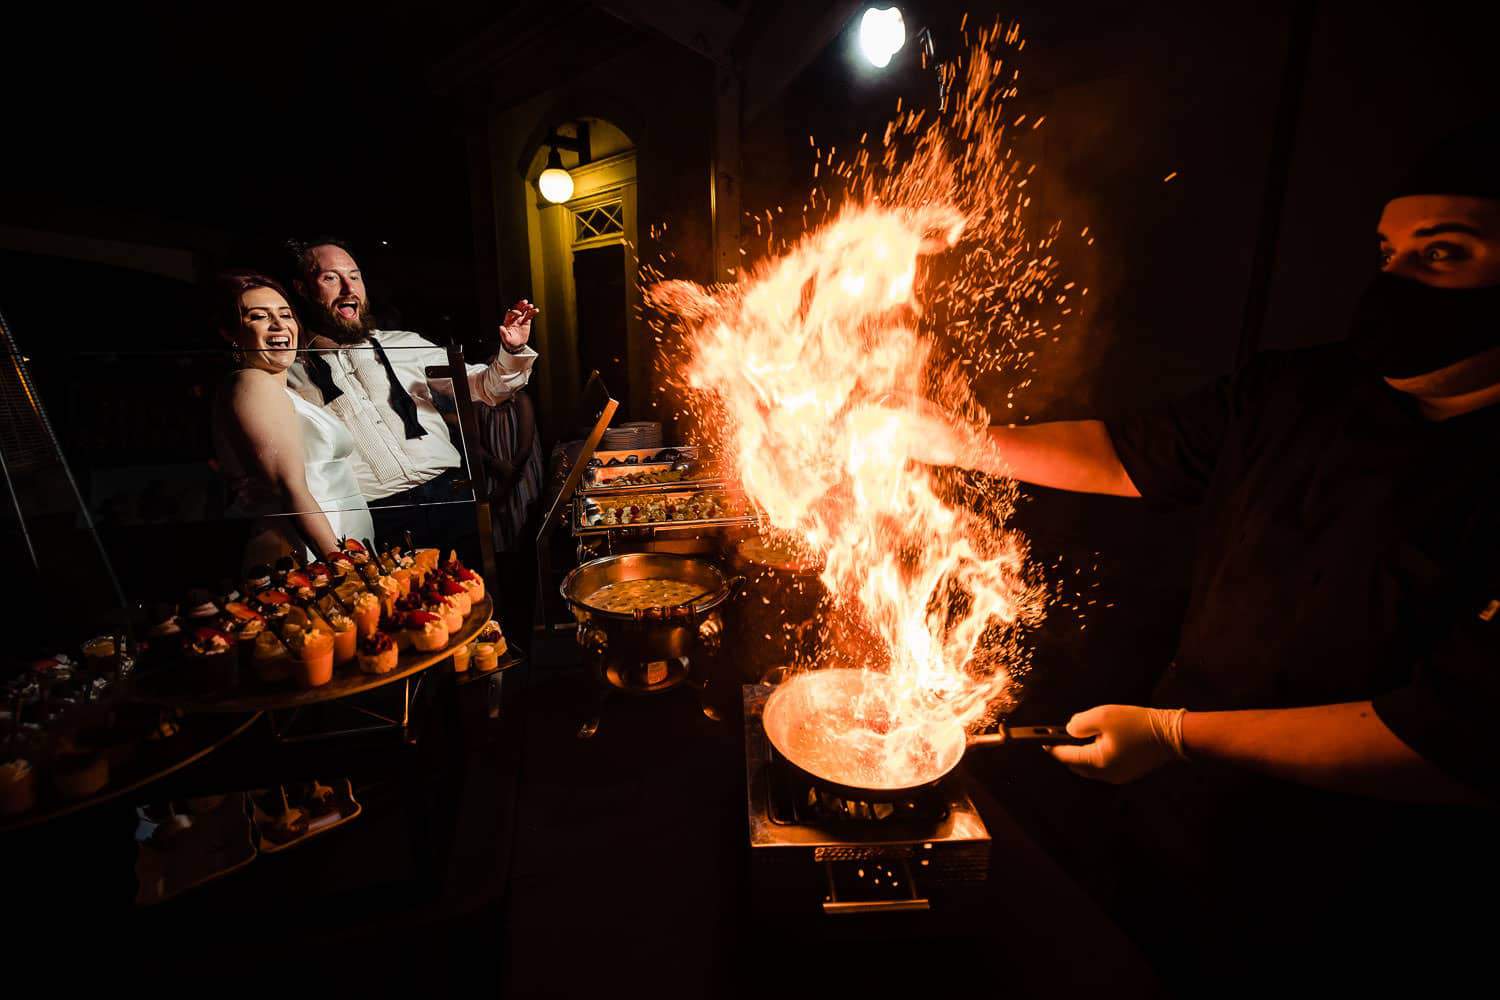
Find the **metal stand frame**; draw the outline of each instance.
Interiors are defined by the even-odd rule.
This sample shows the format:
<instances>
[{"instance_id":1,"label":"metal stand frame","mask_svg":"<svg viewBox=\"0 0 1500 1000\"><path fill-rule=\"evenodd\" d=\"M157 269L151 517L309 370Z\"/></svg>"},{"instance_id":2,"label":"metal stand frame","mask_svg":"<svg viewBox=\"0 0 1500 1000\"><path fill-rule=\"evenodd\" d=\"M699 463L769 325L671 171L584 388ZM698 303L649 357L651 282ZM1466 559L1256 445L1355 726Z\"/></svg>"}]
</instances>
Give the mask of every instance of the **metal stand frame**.
<instances>
[{"instance_id":1,"label":"metal stand frame","mask_svg":"<svg viewBox=\"0 0 1500 1000\"><path fill-rule=\"evenodd\" d=\"M317 730L293 735L294 725L304 705L281 711L271 710L266 713L270 725L273 741L279 744L297 744L356 735L392 731L399 731L403 742L414 745L417 736L411 725L411 706L426 675L426 671L404 679L401 683L401 707L399 717L392 717L346 700L318 702L321 711L336 708L377 721L373 723L330 730ZM362 697L375 692L366 692L353 697ZM375 690L387 690L389 686Z\"/></svg>"},{"instance_id":2,"label":"metal stand frame","mask_svg":"<svg viewBox=\"0 0 1500 1000\"><path fill-rule=\"evenodd\" d=\"M533 619L533 634L540 636L568 630L575 626L570 615L566 622L554 623L550 611L557 601L551 585L551 536L559 523L619 405L618 401L611 397L597 369L591 373L581 396L585 416L593 422L591 430L569 470L567 477L542 523L536 538L538 569L537 596Z\"/></svg>"},{"instance_id":3,"label":"metal stand frame","mask_svg":"<svg viewBox=\"0 0 1500 1000\"><path fill-rule=\"evenodd\" d=\"M480 437L462 344L451 344L446 349L449 363L445 366L426 366L425 373L428 379L451 379L460 431L460 451L470 479L454 482L455 490L469 489L473 493L481 554L481 570L486 585L492 592L496 582L496 562L487 471L482 462L475 461L470 454L470 442L478 442Z\"/></svg>"}]
</instances>

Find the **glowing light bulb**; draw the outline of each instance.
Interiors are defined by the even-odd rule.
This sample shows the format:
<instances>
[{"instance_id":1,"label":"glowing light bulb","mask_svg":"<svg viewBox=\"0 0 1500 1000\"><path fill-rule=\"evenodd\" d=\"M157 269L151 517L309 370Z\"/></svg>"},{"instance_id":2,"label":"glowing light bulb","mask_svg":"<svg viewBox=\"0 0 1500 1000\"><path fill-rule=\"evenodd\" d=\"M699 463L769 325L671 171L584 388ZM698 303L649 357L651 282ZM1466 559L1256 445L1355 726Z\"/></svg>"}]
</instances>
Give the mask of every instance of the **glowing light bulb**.
<instances>
[{"instance_id":1,"label":"glowing light bulb","mask_svg":"<svg viewBox=\"0 0 1500 1000\"><path fill-rule=\"evenodd\" d=\"M572 197L574 190L574 182L569 172L560 166L549 166L538 178L538 187L544 199L555 204L564 203Z\"/></svg>"},{"instance_id":2,"label":"glowing light bulb","mask_svg":"<svg viewBox=\"0 0 1500 1000\"><path fill-rule=\"evenodd\" d=\"M899 9L893 6L886 8L867 8L862 17L859 30L859 43L861 50L870 63L877 68L887 67L895 53L903 47L905 40L904 20Z\"/></svg>"}]
</instances>

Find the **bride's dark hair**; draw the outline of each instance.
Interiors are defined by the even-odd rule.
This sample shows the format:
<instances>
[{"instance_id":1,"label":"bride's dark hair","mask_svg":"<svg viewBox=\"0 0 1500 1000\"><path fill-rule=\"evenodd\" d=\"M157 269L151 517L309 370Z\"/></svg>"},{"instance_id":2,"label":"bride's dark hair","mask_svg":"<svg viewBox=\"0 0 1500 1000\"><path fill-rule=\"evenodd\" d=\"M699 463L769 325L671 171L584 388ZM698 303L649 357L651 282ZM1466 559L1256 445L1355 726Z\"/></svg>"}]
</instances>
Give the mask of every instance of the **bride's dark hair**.
<instances>
[{"instance_id":1,"label":"bride's dark hair","mask_svg":"<svg viewBox=\"0 0 1500 1000\"><path fill-rule=\"evenodd\" d=\"M291 309L299 334L304 328L295 303L283 285L275 279L262 273L246 270L228 270L218 273L212 283L210 298L211 309L219 330L231 333L239 329L242 323L241 297L246 292L256 288L267 288L281 295Z\"/></svg>"}]
</instances>

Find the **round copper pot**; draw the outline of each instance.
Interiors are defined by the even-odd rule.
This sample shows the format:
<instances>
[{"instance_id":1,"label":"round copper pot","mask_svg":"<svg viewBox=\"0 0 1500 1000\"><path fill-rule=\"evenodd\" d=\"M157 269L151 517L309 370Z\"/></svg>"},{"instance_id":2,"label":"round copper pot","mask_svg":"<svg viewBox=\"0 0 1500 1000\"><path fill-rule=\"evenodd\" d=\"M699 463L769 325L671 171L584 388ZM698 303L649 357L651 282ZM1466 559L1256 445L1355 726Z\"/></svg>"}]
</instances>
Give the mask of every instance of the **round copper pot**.
<instances>
[{"instance_id":1,"label":"round copper pot","mask_svg":"<svg viewBox=\"0 0 1500 1000\"><path fill-rule=\"evenodd\" d=\"M641 663L673 661L699 653L716 656L724 630L719 608L732 596L733 584L714 564L706 560L664 553L640 552L607 556L587 562L569 573L560 587L577 623L577 642L606 667L613 665L624 674ZM696 599L674 607L640 609L628 614L589 606L587 598L603 586L633 579L667 578L698 584L708 592Z\"/></svg>"}]
</instances>

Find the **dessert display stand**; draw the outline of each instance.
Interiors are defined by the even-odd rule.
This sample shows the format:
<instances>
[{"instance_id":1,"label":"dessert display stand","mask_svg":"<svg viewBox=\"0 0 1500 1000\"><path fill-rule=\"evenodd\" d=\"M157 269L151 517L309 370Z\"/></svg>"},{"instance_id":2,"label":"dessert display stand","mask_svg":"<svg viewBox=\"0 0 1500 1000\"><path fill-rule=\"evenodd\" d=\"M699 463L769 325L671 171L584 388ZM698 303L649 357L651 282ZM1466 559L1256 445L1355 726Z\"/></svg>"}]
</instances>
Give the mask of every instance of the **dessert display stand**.
<instances>
[{"instance_id":1,"label":"dessert display stand","mask_svg":"<svg viewBox=\"0 0 1500 1000\"><path fill-rule=\"evenodd\" d=\"M232 691L219 693L197 693L174 688L167 677L144 677L133 686L129 697L196 713L265 712L269 717L273 739L286 744L372 732L399 731L403 740L411 741L411 705L426 671L450 659L455 649L473 640L493 614L493 601L487 596L474 605L461 628L450 636L450 642L440 650L428 651L407 650L401 653L396 668L384 674L366 674L353 664L345 664L329 683L310 689L292 688L289 682L281 684L247 683ZM331 729L298 727L304 709L327 702L340 702L340 708L364 724ZM397 683L401 683L399 710L392 716L362 705L349 704L344 700Z\"/></svg>"},{"instance_id":2,"label":"dessert display stand","mask_svg":"<svg viewBox=\"0 0 1500 1000\"><path fill-rule=\"evenodd\" d=\"M141 743L133 758L112 768L108 783L95 794L75 799L63 798L46 785L39 791L37 804L27 811L14 817L0 818L0 833L28 827L77 812L130 793L168 776L196 762L250 728L262 716L260 710L247 713L228 713L180 720L180 731L168 739Z\"/></svg>"}]
</instances>

